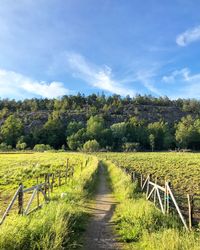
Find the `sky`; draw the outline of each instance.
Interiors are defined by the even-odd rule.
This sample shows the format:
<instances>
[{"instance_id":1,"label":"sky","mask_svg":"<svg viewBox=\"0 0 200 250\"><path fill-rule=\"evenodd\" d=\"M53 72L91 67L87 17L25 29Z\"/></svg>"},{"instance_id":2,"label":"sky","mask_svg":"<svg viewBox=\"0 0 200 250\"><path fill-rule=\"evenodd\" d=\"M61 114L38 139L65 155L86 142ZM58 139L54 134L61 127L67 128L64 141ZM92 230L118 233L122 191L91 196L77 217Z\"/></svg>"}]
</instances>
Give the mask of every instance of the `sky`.
<instances>
[{"instance_id":1,"label":"sky","mask_svg":"<svg viewBox=\"0 0 200 250\"><path fill-rule=\"evenodd\" d=\"M136 94L157 96L167 96L172 99L183 98L200 98L200 0L194 0L71 0L0 0L0 98L18 99L33 98L55 98L64 95L73 95L80 93L87 95L94 93L103 93L107 95L117 94L123 96L135 96Z\"/></svg>"}]
</instances>

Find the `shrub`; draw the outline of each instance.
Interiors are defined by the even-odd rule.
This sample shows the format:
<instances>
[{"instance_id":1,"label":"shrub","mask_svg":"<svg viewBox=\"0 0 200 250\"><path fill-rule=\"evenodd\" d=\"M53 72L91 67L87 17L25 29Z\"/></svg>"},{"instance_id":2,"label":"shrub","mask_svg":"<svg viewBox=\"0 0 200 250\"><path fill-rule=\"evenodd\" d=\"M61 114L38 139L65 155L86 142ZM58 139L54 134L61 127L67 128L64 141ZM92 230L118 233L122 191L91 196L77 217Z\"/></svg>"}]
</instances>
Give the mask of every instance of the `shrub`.
<instances>
[{"instance_id":1,"label":"shrub","mask_svg":"<svg viewBox=\"0 0 200 250\"><path fill-rule=\"evenodd\" d=\"M83 146L83 150L87 152L92 152L99 151L100 147L99 143L95 140L90 140L86 142Z\"/></svg>"},{"instance_id":2,"label":"shrub","mask_svg":"<svg viewBox=\"0 0 200 250\"><path fill-rule=\"evenodd\" d=\"M36 144L33 149L35 151L39 152L43 152L49 150L51 150L52 149L50 145L40 144Z\"/></svg>"},{"instance_id":3,"label":"shrub","mask_svg":"<svg viewBox=\"0 0 200 250\"><path fill-rule=\"evenodd\" d=\"M122 147L123 149L123 151L127 152L138 151L140 147L140 144L136 142L135 143L133 142L134 143L129 142L125 142L127 143L124 143Z\"/></svg>"},{"instance_id":4,"label":"shrub","mask_svg":"<svg viewBox=\"0 0 200 250\"><path fill-rule=\"evenodd\" d=\"M21 150L25 150L25 149L27 146L28 145L24 142L20 143L19 141L16 146L16 149Z\"/></svg>"},{"instance_id":5,"label":"shrub","mask_svg":"<svg viewBox=\"0 0 200 250\"><path fill-rule=\"evenodd\" d=\"M12 149L12 146L8 145L5 143L1 143L0 146L0 151L8 151Z\"/></svg>"}]
</instances>

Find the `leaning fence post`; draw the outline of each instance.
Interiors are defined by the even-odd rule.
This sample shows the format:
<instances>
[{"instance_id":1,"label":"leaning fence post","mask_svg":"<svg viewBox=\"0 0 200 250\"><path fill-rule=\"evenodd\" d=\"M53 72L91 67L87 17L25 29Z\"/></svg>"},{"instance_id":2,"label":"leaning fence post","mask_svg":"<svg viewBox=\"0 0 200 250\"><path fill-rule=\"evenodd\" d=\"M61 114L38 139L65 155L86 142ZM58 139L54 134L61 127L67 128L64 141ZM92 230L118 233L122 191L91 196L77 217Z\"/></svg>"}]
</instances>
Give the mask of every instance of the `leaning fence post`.
<instances>
[{"instance_id":1,"label":"leaning fence post","mask_svg":"<svg viewBox=\"0 0 200 250\"><path fill-rule=\"evenodd\" d=\"M167 187L166 200L167 208L166 206L167 210L166 211L168 215L170 211L170 200L169 191ZM171 183L169 182L167 182L167 185L170 189L171 187Z\"/></svg>"},{"instance_id":2,"label":"leaning fence post","mask_svg":"<svg viewBox=\"0 0 200 250\"><path fill-rule=\"evenodd\" d=\"M151 175L148 175L147 179L148 177L147 181L147 185L146 196L147 199L149 192L149 182L151 178Z\"/></svg>"},{"instance_id":3,"label":"leaning fence post","mask_svg":"<svg viewBox=\"0 0 200 250\"><path fill-rule=\"evenodd\" d=\"M18 195L18 214L23 214L23 185L21 182L19 186L20 186L20 189Z\"/></svg>"},{"instance_id":4,"label":"leaning fence post","mask_svg":"<svg viewBox=\"0 0 200 250\"><path fill-rule=\"evenodd\" d=\"M188 204L188 212L189 218L188 216L189 220L189 229L192 230L193 222L193 215L194 201L194 196L189 194L187 194Z\"/></svg>"}]
</instances>

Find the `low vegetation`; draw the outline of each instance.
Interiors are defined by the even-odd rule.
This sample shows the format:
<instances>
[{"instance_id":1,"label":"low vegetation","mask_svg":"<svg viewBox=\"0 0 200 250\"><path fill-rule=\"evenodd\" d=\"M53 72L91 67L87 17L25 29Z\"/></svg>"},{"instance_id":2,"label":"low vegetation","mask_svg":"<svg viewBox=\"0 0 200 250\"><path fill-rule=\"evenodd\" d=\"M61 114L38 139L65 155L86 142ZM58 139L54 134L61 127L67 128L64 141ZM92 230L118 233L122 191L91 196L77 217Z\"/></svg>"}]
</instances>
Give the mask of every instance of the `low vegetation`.
<instances>
[{"instance_id":1,"label":"low vegetation","mask_svg":"<svg viewBox=\"0 0 200 250\"><path fill-rule=\"evenodd\" d=\"M189 250L195 250L199 249L200 245L199 235L193 232L189 233L185 232L174 217L164 215L151 203L143 198L142 194L138 193L137 188L137 183L132 184L129 176L128 176L120 169L116 167L113 163L104 161L105 166L108 168L108 174L112 188L120 204L118 205L114 215L114 220L117 226L117 231L123 241L126 242L125 249L150 250Z\"/></svg>"},{"instance_id":2,"label":"low vegetation","mask_svg":"<svg viewBox=\"0 0 200 250\"><path fill-rule=\"evenodd\" d=\"M200 154L196 153L180 153L171 152L163 153L159 152L155 153L145 153L139 152L137 153L98 153L99 157L110 160L116 164L117 166L129 168L134 170L145 175L152 174L152 179L158 177L158 181L160 184L164 184L165 179L171 181L172 186L176 193L186 195L187 193L192 194L200 194L199 185L200 163Z\"/></svg>"},{"instance_id":3,"label":"low vegetation","mask_svg":"<svg viewBox=\"0 0 200 250\"><path fill-rule=\"evenodd\" d=\"M4 250L13 249L18 249L22 250L31 249L45 249L43 250L52 249L72 249L77 247L80 242L80 234L83 228L87 214L84 204L94 190L96 172L98 165L98 161L96 157L89 157L79 154L73 156L53 153L41 154L36 154L32 155L33 159L32 162L37 159L40 164L48 163L50 165L61 163L67 156L71 161L71 167L74 163L75 171L73 177L70 177L65 185L58 187L52 195L51 200L48 204L44 205L41 210L36 211L28 216L20 216L15 213L11 214L7 218L1 227L0 234L0 249ZM18 157L18 165L21 158L21 169L23 172L23 163L25 163L25 159L23 159L21 155L14 155ZM27 160L29 156L27 154L26 164L31 164ZM57 166L52 166L55 171ZM12 155L6 157L11 157L10 162L13 155ZM30 165L30 169L32 169L33 165ZM16 171L16 170L13 165L13 170ZM42 167L38 170L42 171Z\"/></svg>"}]
</instances>

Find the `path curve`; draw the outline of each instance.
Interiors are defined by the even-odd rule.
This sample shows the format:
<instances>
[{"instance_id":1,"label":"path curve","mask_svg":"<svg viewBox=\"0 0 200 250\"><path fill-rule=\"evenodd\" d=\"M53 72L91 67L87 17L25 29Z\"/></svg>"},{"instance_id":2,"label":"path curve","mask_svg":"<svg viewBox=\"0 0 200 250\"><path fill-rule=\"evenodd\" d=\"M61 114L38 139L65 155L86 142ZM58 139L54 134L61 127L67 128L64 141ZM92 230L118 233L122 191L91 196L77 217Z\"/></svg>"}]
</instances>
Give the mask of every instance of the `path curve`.
<instances>
[{"instance_id":1,"label":"path curve","mask_svg":"<svg viewBox=\"0 0 200 250\"><path fill-rule=\"evenodd\" d=\"M105 170L103 166L100 166L99 173L99 178L97 190L97 194L94 200L88 204L87 203L87 208L90 213L92 217L87 228L84 239L84 245L83 249L86 250L116 250L121 249L120 245L117 241L117 237L113 233L113 223L111 222L111 218L113 214L114 210L116 206L116 202L112 193L109 188L105 173Z\"/></svg>"}]
</instances>

